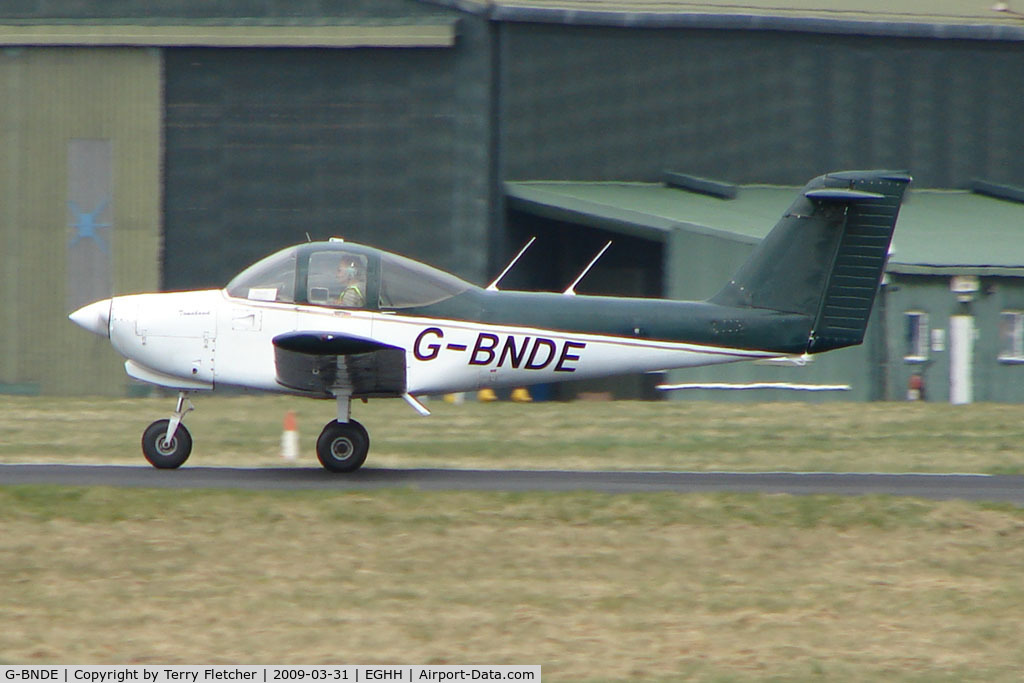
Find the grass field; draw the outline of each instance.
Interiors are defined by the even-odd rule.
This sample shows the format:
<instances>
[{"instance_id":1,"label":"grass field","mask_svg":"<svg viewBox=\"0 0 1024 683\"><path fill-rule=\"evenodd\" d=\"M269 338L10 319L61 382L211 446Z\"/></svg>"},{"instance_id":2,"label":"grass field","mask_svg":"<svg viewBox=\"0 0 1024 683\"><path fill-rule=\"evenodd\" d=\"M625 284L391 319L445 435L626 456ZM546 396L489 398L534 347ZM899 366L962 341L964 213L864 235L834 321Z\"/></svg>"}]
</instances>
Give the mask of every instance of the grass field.
<instances>
[{"instance_id":1,"label":"grass field","mask_svg":"<svg viewBox=\"0 0 1024 683\"><path fill-rule=\"evenodd\" d=\"M0 486L0 663L540 663L547 680L898 680L1021 680L1024 660L1024 510L1011 506L875 497L553 493L247 492ZM436 416L422 420L399 402L381 402L354 409L374 438L368 466L1020 472L1023 408L1015 406L650 404L432 405ZM137 440L146 423L167 413L171 399L123 401L0 398L0 460L142 463ZM305 448L299 465L315 466L310 443L332 414L331 404L270 397L202 399L187 420L197 442L191 465L277 466L282 412L297 409Z\"/></svg>"},{"instance_id":2,"label":"grass field","mask_svg":"<svg viewBox=\"0 0 1024 683\"><path fill-rule=\"evenodd\" d=\"M506 403L450 405L440 401L428 403L434 415L423 419L398 399L353 404L353 416L368 427L372 444L367 466L564 469L731 470L1024 473L1024 405L993 404L964 406L898 403L832 403L816 405L799 403L727 404L704 402L588 402L533 404ZM170 416L174 399L53 399L0 396L0 462L142 462L139 442L144 428L153 420ZM196 445L188 465L279 466L282 419L287 410L297 411L303 453L296 465L317 466L313 445L323 425L334 417L334 402L272 396L196 397L196 410L185 418Z\"/></svg>"}]
</instances>

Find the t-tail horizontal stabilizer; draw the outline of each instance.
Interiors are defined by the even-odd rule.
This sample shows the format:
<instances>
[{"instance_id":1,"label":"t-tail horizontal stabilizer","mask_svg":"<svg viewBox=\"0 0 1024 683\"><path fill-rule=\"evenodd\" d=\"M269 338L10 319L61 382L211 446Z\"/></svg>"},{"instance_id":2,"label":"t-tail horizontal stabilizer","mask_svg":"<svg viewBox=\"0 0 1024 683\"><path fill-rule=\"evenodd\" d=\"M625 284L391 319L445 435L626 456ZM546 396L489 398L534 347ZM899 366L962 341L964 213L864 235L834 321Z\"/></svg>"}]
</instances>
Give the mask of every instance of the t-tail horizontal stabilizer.
<instances>
[{"instance_id":1,"label":"t-tail horizontal stabilizer","mask_svg":"<svg viewBox=\"0 0 1024 683\"><path fill-rule=\"evenodd\" d=\"M806 315L813 321L809 332L807 352L816 353L861 343L883 271L903 195L911 179L906 173L887 171L851 171L826 174L810 181L783 217L726 286L708 301L722 306L766 309Z\"/></svg>"}]
</instances>

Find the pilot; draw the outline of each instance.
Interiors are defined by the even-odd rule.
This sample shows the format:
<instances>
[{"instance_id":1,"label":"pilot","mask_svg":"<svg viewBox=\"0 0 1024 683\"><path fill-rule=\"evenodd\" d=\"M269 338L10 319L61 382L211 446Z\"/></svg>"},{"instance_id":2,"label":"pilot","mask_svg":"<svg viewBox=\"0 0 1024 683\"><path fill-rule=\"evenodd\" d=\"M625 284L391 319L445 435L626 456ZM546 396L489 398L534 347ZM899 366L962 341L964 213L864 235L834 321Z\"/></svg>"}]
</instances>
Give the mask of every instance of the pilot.
<instances>
[{"instance_id":1,"label":"pilot","mask_svg":"<svg viewBox=\"0 0 1024 683\"><path fill-rule=\"evenodd\" d=\"M337 274L341 287L341 292L338 299L340 305L346 307L362 307L365 303L365 275L363 266L359 259L353 256L345 256L339 261Z\"/></svg>"}]
</instances>

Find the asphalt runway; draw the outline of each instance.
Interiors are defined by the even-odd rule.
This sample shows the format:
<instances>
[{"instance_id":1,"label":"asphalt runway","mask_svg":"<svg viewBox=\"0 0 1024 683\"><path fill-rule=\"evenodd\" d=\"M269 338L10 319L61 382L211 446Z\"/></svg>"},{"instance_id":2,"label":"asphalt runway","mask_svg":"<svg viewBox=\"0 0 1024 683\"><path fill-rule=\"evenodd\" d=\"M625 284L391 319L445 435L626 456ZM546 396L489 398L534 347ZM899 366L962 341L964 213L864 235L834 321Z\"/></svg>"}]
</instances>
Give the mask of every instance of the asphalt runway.
<instances>
[{"instance_id":1,"label":"asphalt runway","mask_svg":"<svg viewBox=\"0 0 1024 683\"><path fill-rule=\"evenodd\" d=\"M1013 475L837 473L784 473L543 471L434 469L387 469L365 468L348 475L331 474L320 468L272 468L252 469L189 467L166 471L147 466L28 464L0 464L0 485L33 484L166 488L271 490L332 490L343 491L394 488L408 488L429 491L460 490L483 491L591 491L609 493L677 492L739 492L750 493L905 496L947 500L998 501L1024 505L1024 476Z\"/></svg>"}]
</instances>

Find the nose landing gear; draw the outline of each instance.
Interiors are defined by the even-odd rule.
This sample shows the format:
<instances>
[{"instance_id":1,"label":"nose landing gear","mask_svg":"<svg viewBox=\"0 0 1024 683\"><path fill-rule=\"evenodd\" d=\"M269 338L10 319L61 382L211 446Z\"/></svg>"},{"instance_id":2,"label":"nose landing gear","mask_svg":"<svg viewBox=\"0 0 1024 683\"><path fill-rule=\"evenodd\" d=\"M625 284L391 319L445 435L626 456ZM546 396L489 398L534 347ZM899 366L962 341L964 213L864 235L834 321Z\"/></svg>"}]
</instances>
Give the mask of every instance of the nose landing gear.
<instances>
[{"instance_id":1,"label":"nose landing gear","mask_svg":"<svg viewBox=\"0 0 1024 683\"><path fill-rule=\"evenodd\" d=\"M195 409L185 391L179 392L175 411L169 419L158 420L149 425L142 435L142 448L145 458L155 467L161 469L177 469L188 459L192 449L192 439L190 433L181 422L185 415Z\"/></svg>"}]
</instances>

